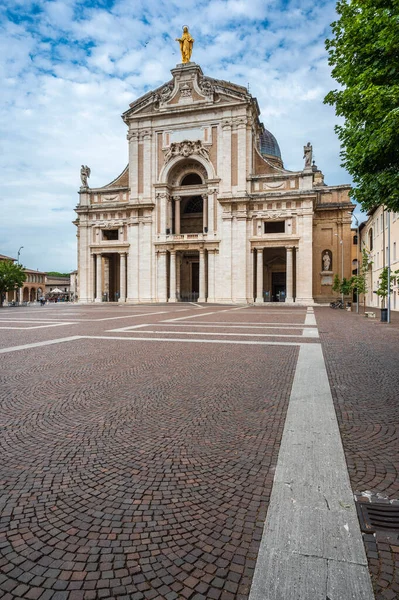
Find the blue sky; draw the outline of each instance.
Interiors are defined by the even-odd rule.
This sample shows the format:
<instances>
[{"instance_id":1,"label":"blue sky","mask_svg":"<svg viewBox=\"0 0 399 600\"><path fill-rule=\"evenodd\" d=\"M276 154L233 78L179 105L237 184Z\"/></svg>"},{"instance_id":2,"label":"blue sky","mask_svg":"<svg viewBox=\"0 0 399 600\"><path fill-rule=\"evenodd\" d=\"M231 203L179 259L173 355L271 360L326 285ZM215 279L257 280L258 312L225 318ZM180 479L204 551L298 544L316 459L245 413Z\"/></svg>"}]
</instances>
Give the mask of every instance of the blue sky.
<instances>
[{"instance_id":1,"label":"blue sky","mask_svg":"<svg viewBox=\"0 0 399 600\"><path fill-rule=\"evenodd\" d=\"M2 187L0 195L0 253L15 257L21 245L21 263L32 269L69 271L76 268L76 230L72 222L78 198L80 164L91 166L90 186L102 186L116 177L127 164L126 128L120 116L136 98L170 78L170 70L181 60L176 39L186 23L195 41L192 60L201 66L206 75L250 86L250 91L258 99L264 124L278 139L286 169L302 169L303 144L312 141L315 161L325 174L326 184L350 183L350 176L340 167L339 144L333 129L337 119L332 108L323 104L324 95L336 86L330 75L324 41L330 34L330 24L335 18L335 1L201 0L136 0L3 0L0 4L0 63L3 100L0 105L0 120Z\"/></svg>"}]
</instances>

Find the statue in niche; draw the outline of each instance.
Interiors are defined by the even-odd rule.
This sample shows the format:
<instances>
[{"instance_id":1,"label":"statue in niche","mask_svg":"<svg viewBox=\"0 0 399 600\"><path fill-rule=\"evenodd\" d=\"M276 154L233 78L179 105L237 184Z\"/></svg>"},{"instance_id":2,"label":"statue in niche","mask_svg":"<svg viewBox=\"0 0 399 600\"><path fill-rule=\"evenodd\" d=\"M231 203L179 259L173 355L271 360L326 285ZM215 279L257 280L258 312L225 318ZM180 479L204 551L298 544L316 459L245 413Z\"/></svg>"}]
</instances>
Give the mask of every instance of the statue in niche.
<instances>
[{"instance_id":1,"label":"statue in niche","mask_svg":"<svg viewBox=\"0 0 399 600\"><path fill-rule=\"evenodd\" d=\"M87 188L88 187L88 183L87 180L90 176L91 172L91 169L86 165L87 166L83 165L82 164L80 174L82 186L83 188Z\"/></svg>"},{"instance_id":2,"label":"statue in niche","mask_svg":"<svg viewBox=\"0 0 399 600\"><path fill-rule=\"evenodd\" d=\"M191 36L186 25L183 28L183 33L181 38L175 38L179 42L182 58L182 63L185 64L190 62L192 51L194 40Z\"/></svg>"},{"instance_id":3,"label":"statue in niche","mask_svg":"<svg viewBox=\"0 0 399 600\"><path fill-rule=\"evenodd\" d=\"M304 145L304 154L303 159L304 157L305 161L304 169L311 169L312 165L312 146L309 141L305 147Z\"/></svg>"},{"instance_id":4,"label":"statue in niche","mask_svg":"<svg viewBox=\"0 0 399 600\"><path fill-rule=\"evenodd\" d=\"M331 271L332 267L332 262L330 253L326 250L322 256L322 267L323 271Z\"/></svg>"}]
</instances>

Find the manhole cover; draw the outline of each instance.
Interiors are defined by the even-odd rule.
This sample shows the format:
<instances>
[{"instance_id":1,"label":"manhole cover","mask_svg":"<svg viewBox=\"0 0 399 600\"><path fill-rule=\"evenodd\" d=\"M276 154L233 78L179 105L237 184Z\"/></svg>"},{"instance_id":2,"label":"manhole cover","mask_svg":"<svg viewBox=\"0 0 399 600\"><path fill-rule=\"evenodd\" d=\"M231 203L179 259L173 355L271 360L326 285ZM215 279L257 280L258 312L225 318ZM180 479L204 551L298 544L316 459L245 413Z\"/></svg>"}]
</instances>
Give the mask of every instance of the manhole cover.
<instances>
[{"instance_id":1,"label":"manhole cover","mask_svg":"<svg viewBox=\"0 0 399 600\"><path fill-rule=\"evenodd\" d=\"M387 531L399 533L399 505L393 505L386 503L369 503L357 502L356 505L359 519L362 531L368 533L378 531Z\"/></svg>"}]
</instances>

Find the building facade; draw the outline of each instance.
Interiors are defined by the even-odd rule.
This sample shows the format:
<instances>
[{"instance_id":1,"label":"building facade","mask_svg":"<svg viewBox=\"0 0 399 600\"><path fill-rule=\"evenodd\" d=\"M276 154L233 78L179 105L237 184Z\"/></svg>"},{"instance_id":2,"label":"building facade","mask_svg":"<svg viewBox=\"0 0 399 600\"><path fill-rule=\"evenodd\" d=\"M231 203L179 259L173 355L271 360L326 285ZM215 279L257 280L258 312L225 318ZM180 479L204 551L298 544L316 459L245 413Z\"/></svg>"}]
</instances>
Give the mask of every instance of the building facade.
<instances>
[{"instance_id":1,"label":"building facade","mask_svg":"<svg viewBox=\"0 0 399 600\"><path fill-rule=\"evenodd\" d=\"M71 281L69 275L64 277L62 276L57 276L46 274L45 283L45 297L48 298L52 296L55 297L61 298L64 300L70 300L70 287Z\"/></svg>"},{"instance_id":2,"label":"building facade","mask_svg":"<svg viewBox=\"0 0 399 600\"><path fill-rule=\"evenodd\" d=\"M205 76L197 64L189 62L172 68L170 81L133 102L122 117L128 128L129 163L120 176L104 187L90 189L86 180L91 171L82 166L82 184L77 205L79 301L85 303L107 301L139 303L193 300L212 303L238 303L276 301L305 304L329 302L335 295L332 290L334 272L349 278L351 273L351 212L353 208L348 196L349 185L327 186L323 174L312 161L312 147L308 143L304 148L305 166L297 171L285 170L277 140L262 124L257 101L244 87Z\"/></svg>"},{"instance_id":3,"label":"building facade","mask_svg":"<svg viewBox=\"0 0 399 600\"><path fill-rule=\"evenodd\" d=\"M380 297L375 293L379 286L379 277L384 267L388 265L389 259L392 272L399 270L399 213L385 210L383 206L379 206L369 212L367 221L360 226L361 249L365 249L369 254L371 263L368 272L366 302L366 306L378 308L383 305ZM390 306L392 310L399 311L399 287L397 279L392 286L392 290Z\"/></svg>"},{"instance_id":4,"label":"building facade","mask_svg":"<svg viewBox=\"0 0 399 600\"><path fill-rule=\"evenodd\" d=\"M45 273L24 268L26 276L25 282L21 288L15 290L7 291L5 299L5 303L30 302L36 302L44 295L45 283ZM0 261L6 260L15 263L17 259L0 254Z\"/></svg>"}]
</instances>

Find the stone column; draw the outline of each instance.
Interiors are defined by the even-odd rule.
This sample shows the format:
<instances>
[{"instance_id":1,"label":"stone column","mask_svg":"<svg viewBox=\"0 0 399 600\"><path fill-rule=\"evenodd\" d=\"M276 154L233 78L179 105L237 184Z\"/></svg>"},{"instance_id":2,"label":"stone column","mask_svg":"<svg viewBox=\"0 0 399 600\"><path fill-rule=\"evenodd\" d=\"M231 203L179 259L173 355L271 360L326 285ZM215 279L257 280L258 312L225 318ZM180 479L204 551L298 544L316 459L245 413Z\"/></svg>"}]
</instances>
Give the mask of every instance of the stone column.
<instances>
[{"instance_id":1,"label":"stone column","mask_svg":"<svg viewBox=\"0 0 399 600\"><path fill-rule=\"evenodd\" d=\"M96 293L95 302L101 302L102 300L102 255L97 253L96 258Z\"/></svg>"},{"instance_id":2,"label":"stone column","mask_svg":"<svg viewBox=\"0 0 399 600\"><path fill-rule=\"evenodd\" d=\"M181 198L179 197L174 197L175 205L175 234L180 234L180 218Z\"/></svg>"},{"instance_id":3,"label":"stone column","mask_svg":"<svg viewBox=\"0 0 399 600\"><path fill-rule=\"evenodd\" d=\"M203 202L203 233L206 233L208 230L208 196L209 195L205 194L202 196Z\"/></svg>"},{"instance_id":4,"label":"stone column","mask_svg":"<svg viewBox=\"0 0 399 600\"><path fill-rule=\"evenodd\" d=\"M168 230L169 229L170 234L174 233L172 230L173 219L172 212L172 199L169 197L167 201L167 222L166 226Z\"/></svg>"},{"instance_id":5,"label":"stone column","mask_svg":"<svg viewBox=\"0 0 399 600\"><path fill-rule=\"evenodd\" d=\"M215 250L208 250L208 295L207 302L215 302Z\"/></svg>"},{"instance_id":6,"label":"stone column","mask_svg":"<svg viewBox=\"0 0 399 600\"><path fill-rule=\"evenodd\" d=\"M96 293L95 283L96 273L96 262L97 258L95 254L90 255L90 263L91 269L90 267L89 288L89 296L90 300L88 301L92 302L95 301Z\"/></svg>"},{"instance_id":7,"label":"stone column","mask_svg":"<svg viewBox=\"0 0 399 600\"><path fill-rule=\"evenodd\" d=\"M176 302L176 251L171 249L170 254L170 283L169 287L170 293L169 302Z\"/></svg>"},{"instance_id":8,"label":"stone column","mask_svg":"<svg viewBox=\"0 0 399 600\"><path fill-rule=\"evenodd\" d=\"M160 215L159 219L160 225L159 229L161 235L165 235L167 226L167 219L168 207L167 209L168 201L168 197L166 193L158 193L156 197L159 205L159 209Z\"/></svg>"},{"instance_id":9,"label":"stone column","mask_svg":"<svg viewBox=\"0 0 399 600\"><path fill-rule=\"evenodd\" d=\"M120 302L126 302L126 254L121 252L120 257L120 296L118 300Z\"/></svg>"},{"instance_id":10,"label":"stone column","mask_svg":"<svg viewBox=\"0 0 399 600\"><path fill-rule=\"evenodd\" d=\"M157 284L157 294L159 302L167 302L166 272L166 250L161 250L158 254Z\"/></svg>"},{"instance_id":11,"label":"stone column","mask_svg":"<svg viewBox=\"0 0 399 600\"><path fill-rule=\"evenodd\" d=\"M263 303L263 249L258 247L257 252L257 265L256 288L256 298L255 303Z\"/></svg>"},{"instance_id":12,"label":"stone column","mask_svg":"<svg viewBox=\"0 0 399 600\"><path fill-rule=\"evenodd\" d=\"M208 197L208 231L209 233L213 233L214 229L214 207L213 194L209 192Z\"/></svg>"},{"instance_id":13,"label":"stone column","mask_svg":"<svg viewBox=\"0 0 399 600\"><path fill-rule=\"evenodd\" d=\"M109 293L110 265L110 261L109 257L104 256L103 258L104 270L104 274L103 289L105 296L106 300L109 301Z\"/></svg>"},{"instance_id":14,"label":"stone column","mask_svg":"<svg viewBox=\"0 0 399 600\"><path fill-rule=\"evenodd\" d=\"M293 303L293 248L289 246L286 250L286 303Z\"/></svg>"},{"instance_id":15,"label":"stone column","mask_svg":"<svg viewBox=\"0 0 399 600\"><path fill-rule=\"evenodd\" d=\"M176 253L176 296L177 300L180 300L181 282L181 253Z\"/></svg>"},{"instance_id":16,"label":"stone column","mask_svg":"<svg viewBox=\"0 0 399 600\"><path fill-rule=\"evenodd\" d=\"M205 266L205 253L204 249L200 249L199 252L199 295L198 302L205 302Z\"/></svg>"}]
</instances>

